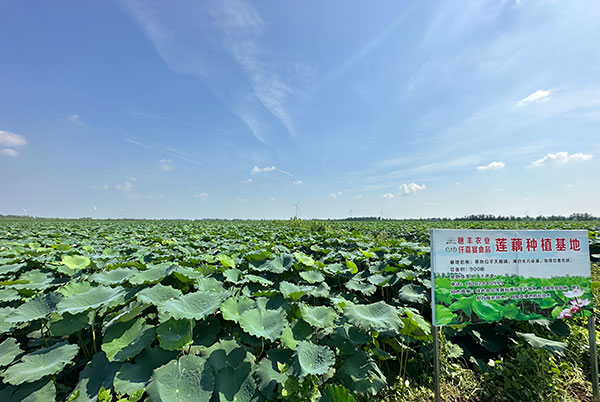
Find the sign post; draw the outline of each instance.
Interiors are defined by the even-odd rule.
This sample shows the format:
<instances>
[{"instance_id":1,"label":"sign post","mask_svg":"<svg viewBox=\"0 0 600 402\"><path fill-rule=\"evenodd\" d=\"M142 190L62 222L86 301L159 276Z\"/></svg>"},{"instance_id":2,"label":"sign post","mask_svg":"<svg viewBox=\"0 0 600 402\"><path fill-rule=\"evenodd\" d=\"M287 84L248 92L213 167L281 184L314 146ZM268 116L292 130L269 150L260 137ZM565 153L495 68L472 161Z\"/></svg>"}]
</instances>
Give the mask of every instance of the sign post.
<instances>
[{"instance_id":1,"label":"sign post","mask_svg":"<svg viewBox=\"0 0 600 402\"><path fill-rule=\"evenodd\" d=\"M432 321L435 328L434 343L436 401L439 401L439 348L437 334L438 327L449 325L495 322L505 319L514 320L563 319L574 317L589 317L590 349L592 357L592 381L594 392L594 401L598 401L598 374L592 300L591 274L587 230L477 230L431 229Z\"/></svg>"}]
</instances>

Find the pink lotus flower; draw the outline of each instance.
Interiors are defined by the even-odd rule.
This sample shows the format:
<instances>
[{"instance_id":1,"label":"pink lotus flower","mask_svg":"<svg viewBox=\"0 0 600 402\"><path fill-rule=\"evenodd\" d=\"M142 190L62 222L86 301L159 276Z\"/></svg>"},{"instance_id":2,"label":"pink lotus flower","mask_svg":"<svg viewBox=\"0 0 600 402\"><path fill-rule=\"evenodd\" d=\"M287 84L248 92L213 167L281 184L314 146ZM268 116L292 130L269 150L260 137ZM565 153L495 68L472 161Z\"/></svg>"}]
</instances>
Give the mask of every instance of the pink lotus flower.
<instances>
[{"instance_id":1,"label":"pink lotus flower","mask_svg":"<svg viewBox=\"0 0 600 402\"><path fill-rule=\"evenodd\" d=\"M584 299L576 298L575 300L571 300L569 301L572 306L583 307L590 304L590 302L588 299Z\"/></svg>"},{"instance_id":2,"label":"pink lotus flower","mask_svg":"<svg viewBox=\"0 0 600 402\"><path fill-rule=\"evenodd\" d=\"M570 312L573 314L579 313L581 310L581 309L578 305L574 305L570 308Z\"/></svg>"},{"instance_id":3,"label":"pink lotus flower","mask_svg":"<svg viewBox=\"0 0 600 402\"><path fill-rule=\"evenodd\" d=\"M571 310L570 308L566 308L559 313L557 318L560 319L564 319L573 317L572 316Z\"/></svg>"},{"instance_id":4,"label":"pink lotus flower","mask_svg":"<svg viewBox=\"0 0 600 402\"><path fill-rule=\"evenodd\" d=\"M581 297L584 293L584 290L583 290L579 288L575 288L570 291L566 292L563 292L564 295L569 298L577 298Z\"/></svg>"}]
</instances>

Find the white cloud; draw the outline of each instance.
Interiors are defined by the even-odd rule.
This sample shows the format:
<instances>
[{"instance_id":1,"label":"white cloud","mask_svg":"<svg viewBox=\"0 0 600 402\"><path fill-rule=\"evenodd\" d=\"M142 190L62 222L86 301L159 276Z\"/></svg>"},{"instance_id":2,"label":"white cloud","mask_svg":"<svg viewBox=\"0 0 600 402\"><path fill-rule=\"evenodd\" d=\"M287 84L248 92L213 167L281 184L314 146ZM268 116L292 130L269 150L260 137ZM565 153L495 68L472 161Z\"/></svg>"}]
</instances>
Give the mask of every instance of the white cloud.
<instances>
[{"instance_id":1,"label":"white cloud","mask_svg":"<svg viewBox=\"0 0 600 402\"><path fill-rule=\"evenodd\" d=\"M356 195L352 198L356 200L364 198L363 197L363 195L359 194L360 195Z\"/></svg>"},{"instance_id":2,"label":"white cloud","mask_svg":"<svg viewBox=\"0 0 600 402\"><path fill-rule=\"evenodd\" d=\"M123 183L117 184L115 187L116 190L127 192L131 190L133 187L133 182L137 179L134 177L132 177L128 179Z\"/></svg>"},{"instance_id":3,"label":"white cloud","mask_svg":"<svg viewBox=\"0 0 600 402\"><path fill-rule=\"evenodd\" d=\"M74 114L69 116L69 120L75 125L80 126L85 126L85 125L78 114Z\"/></svg>"},{"instance_id":4,"label":"white cloud","mask_svg":"<svg viewBox=\"0 0 600 402\"><path fill-rule=\"evenodd\" d=\"M0 149L0 155L8 156L11 157L15 157L19 156L19 152L13 149L10 148Z\"/></svg>"},{"instance_id":5,"label":"white cloud","mask_svg":"<svg viewBox=\"0 0 600 402\"><path fill-rule=\"evenodd\" d=\"M385 193L387 194L383 194L382 197L383 198L387 199L391 199L395 198L394 194L390 193Z\"/></svg>"},{"instance_id":6,"label":"white cloud","mask_svg":"<svg viewBox=\"0 0 600 402\"><path fill-rule=\"evenodd\" d=\"M573 188L574 187L573 184L568 184L564 187L567 188Z\"/></svg>"},{"instance_id":7,"label":"white cloud","mask_svg":"<svg viewBox=\"0 0 600 402\"><path fill-rule=\"evenodd\" d=\"M173 161L172 159L161 159L159 162L159 167L164 171L169 171L173 169L174 168Z\"/></svg>"},{"instance_id":8,"label":"white cloud","mask_svg":"<svg viewBox=\"0 0 600 402\"><path fill-rule=\"evenodd\" d=\"M329 197L333 199L336 199L343 194L342 193L341 191L337 191L339 192L329 194Z\"/></svg>"},{"instance_id":9,"label":"white cloud","mask_svg":"<svg viewBox=\"0 0 600 402\"><path fill-rule=\"evenodd\" d=\"M557 152L556 154L549 153L542 158L532 162L528 167L539 167L550 163L557 164L565 164L570 162L579 161L584 161L592 159L594 155L581 153L570 154L567 152Z\"/></svg>"},{"instance_id":10,"label":"white cloud","mask_svg":"<svg viewBox=\"0 0 600 402\"><path fill-rule=\"evenodd\" d=\"M255 175L258 173L260 173L273 171L277 170L275 166L260 168L257 166L255 166L251 169L250 173L251 175Z\"/></svg>"},{"instance_id":11,"label":"white cloud","mask_svg":"<svg viewBox=\"0 0 600 402\"><path fill-rule=\"evenodd\" d=\"M413 182L413 183L406 184L402 184L400 187L400 193L404 195L407 195L415 193L418 191L422 191L426 189L426 188L425 184L420 185Z\"/></svg>"},{"instance_id":12,"label":"white cloud","mask_svg":"<svg viewBox=\"0 0 600 402\"><path fill-rule=\"evenodd\" d=\"M21 135L14 133L8 131L0 130L0 145L8 147L17 147L26 145L27 143L26 139Z\"/></svg>"},{"instance_id":13,"label":"white cloud","mask_svg":"<svg viewBox=\"0 0 600 402\"><path fill-rule=\"evenodd\" d=\"M109 185L108 184L100 185L95 184L90 187L94 190L107 190L109 189Z\"/></svg>"},{"instance_id":14,"label":"white cloud","mask_svg":"<svg viewBox=\"0 0 600 402\"><path fill-rule=\"evenodd\" d=\"M528 96L522 99L517 103L517 107L521 107L527 104L532 103L536 103L548 100L550 95L550 90L537 90Z\"/></svg>"},{"instance_id":15,"label":"white cloud","mask_svg":"<svg viewBox=\"0 0 600 402\"><path fill-rule=\"evenodd\" d=\"M248 184L253 182L253 179L251 178L249 178L245 180L242 180L243 185L244 184Z\"/></svg>"},{"instance_id":16,"label":"white cloud","mask_svg":"<svg viewBox=\"0 0 600 402\"><path fill-rule=\"evenodd\" d=\"M505 167L505 163L504 162L494 161L487 165L479 166L478 165L477 170L483 171L492 170L497 170L501 169Z\"/></svg>"},{"instance_id":17,"label":"white cloud","mask_svg":"<svg viewBox=\"0 0 600 402\"><path fill-rule=\"evenodd\" d=\"M206 200L209 196L209 194L205 192L196 192L194 196L196 197L194 198L198 198L202 200Z\"/></svg>"},{"instance_id":18,"label":"white cloud","mask_svg":"<svg viewBox=\"0 0 600 402\"><path fill-rule=\"evenodd\" d=\"M304 183L300 180L295 180L294 182L293 180L293 185L295 186L299 186L303 184Z\"/></svg>"}]
</instances>

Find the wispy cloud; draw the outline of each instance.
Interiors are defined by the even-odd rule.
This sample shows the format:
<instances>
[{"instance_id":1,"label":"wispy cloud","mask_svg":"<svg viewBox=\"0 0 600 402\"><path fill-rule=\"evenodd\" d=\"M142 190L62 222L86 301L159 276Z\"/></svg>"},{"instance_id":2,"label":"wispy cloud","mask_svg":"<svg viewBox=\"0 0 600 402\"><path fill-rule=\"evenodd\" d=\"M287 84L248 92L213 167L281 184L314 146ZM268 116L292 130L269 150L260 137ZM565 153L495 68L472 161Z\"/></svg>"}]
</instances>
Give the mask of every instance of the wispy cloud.
<instances>
[{"instance_id":1,"label":"wispy cloud","mask_svg":"<svg viewBox=\"0 0 600 402\"><path fill-rule=\"evenodd\" d=\"M420 185L416 183L412 182L414 183L402 184L400 187L400 194L404 195L408 195L413 194L419 191L423 191L427 188L425 184Z\"/></svg>"},{"instance_id":2,"label":"wispy cloud","mask_svg":"<svg viewBox=\"0 0 600 402\"><path fill-rule=\"evenodd\" d=\"M89 187L94 190L108 190L110 186L107 184L102 185L94 184Z\"/></svg>"},{"instance_id":3,"label":"wispy cloud","mask_svg":"<svg viewBox=\"0 0 600 402\"><path fill-rule=\"evenodd\" d=\"M172 159L161 159L159 162L159 167L164 171L170 171L174 168L173 161Z\"/></svg>"},{"instance_id":4,"label":"wispy cloud","mask_svg":"<svg viewBox=\"0 0 600 402\"><path fill-rule=\"evenodd\" d=\"M288 133L294 134L294 123L288 106L289 98L295 94L293 87L277 70L282 60L270 61L262 42L262 37L267 28L261 15L251 2L244 0L198 2L192 1L179 2L175 5L168 5L157 2L132 0L121 0L122 5L144 31L165 63L175 72L197 76L205 82L214 94L218 96L228 108L244 122L259 141L268 144L265 111L285 128ZM227 70L227 74L223 70L223 65Z\"/></svg>"},{"instance_id":5,"label":"wispy cloud","mask_svg":"<svg viewBox=\"0 0 600 402\"><path fill-rule=\"evenodd\" d=\"M255 175L259 173L268 172L274 171L277 170L275 166L260 168L259 167L255 165L251 170L250 173L251 175Z\"/></svg>"},{"instance_id":6,"label":"wispy cloud","mask_svg":"<svg viewBox=\"0 0 600 402\"><path fill-rule=\"evenodd\" d=\"M382 195L382 198L387 199L391 199L395 198L394 194L390 193L387 193Z\"/></svg>"},{"instance_id":7,"label":"wispy cloud","mask_svg":"<svg viewBox=\"0 0 600 402\"><path fill-rule=\"evenodd\" d=\"M0 155L5 156L12 157L16 157L20 155L20 152L12 148L19 147L26 146L27 142L24 136L8 131L0 130L0 146L5 147L0 149Z\"/></svg>"},{"instance_id":8,"label":"wispy cloud","mask_svg":"<svg viewBox=\"0 0 600 402\"><path fill-rule=\"evenodd\" d=\"M338 199L342 194L342 192L341 191L337 191L339 192L329 194L328 196L333 199Z\"/></svg>"},{"instance_id":9,"label":"wispy cloud","mask_svg":"<svg viewBox=\"0 0 600 402\"><path fill-rule=\"evenodd\" d=\"M196 192L194 196L196 198L198 198L202 200L207 200L209 196L210 195L206 192Z\"/></svg>"},{"instance_id":10,"label":"wispy cloud","mask_svg":"<svg viewBox=\"0 0 600 402\"><path fill-rule=\"evenodd\" d=\"M11 157L16 157L20 155L21 154L17 151L13 149L9 148L3 148L5 149L0 149L0 155Z\"/></svg>"},{"instance_id":11,"label":"wispy cloud","mask_svg":"<svg viewBox=\"0 0 600 402\"><path fill-rule=\"evenodd\" d=\"M127 137L124 137L123 140L132 144L148 149L158 152L163 153L184 161L201 166L205 167L209 167L208 164L201 161L190 158L180 153L173 150L158 146L151 145L138 140Z\"/></svg>"},{"instance_id":12,"label":"wispy cloud","mask_svg":"<svg viewBox=\"0 0 600 402\"><path fill-rule=\"evenodd\" d=\"M14 133L8 131L0 130L0 145L10 147L18 147L23 146L27 144L27 142L24 136Z\"/></svg>"},{"instance_id":13,"label":"wispy cloud","mask_svg":"<svg viewBox=\"0 0 600 402\"><path fill-rule=\"evenodd\" d=\"M75 125L83 127L87 125L81 120L80 115L76 114L73 114L69 116L69 120Z\"/></svg>"},{"instance_id":14,"label":"wispy cloud","mask_svg":"<svg viewBox=\"0 0 600 402\"><path fill-rule=\"evenodd\" d=\"M130 177L130 178L125 181L125 182L117 184L115 187L115 189L120 191L127 192L131 191L133 187L133 182L137 179L134 177Z\"/></svg>"},{"instance_id":15,"label":"wispy cloud","mask_svg":"<svg viewBox=\"0 0 600 402\"><path fill-rule=\"evenodd\" d=\"M546 101L550 99L550 90L537 90L531 94L526 97L522 99L517 103L517 107L521 107L528 104L541 102L542 101Z\"/></svg>"},{"instance_id":16,"label":"wispy cloud","mask_svg":"<svg viewBox=\"0 0 600 402\"><path fill-rule=\"evenodd\" d=\"M295 186L301 186L303 183L304 182L300 180L296 180L291 183Z\"/></svg>"},{"instance_id":17,"label":"wispy cloud","mask_svg":"<svg viewBox=\"0 0 600 402\"><path fill-rule=\"evenodd\" d=\"M559 152L555 153L549 153L544 157L539 159L532 162L528 167L539 167L550 164L566 164L570 162L579 161L586 161L592 159L593 155L589 154L579 153L570 154L567 152Z\"/></svg>"},{"instance_id":18,"label":"wispy cloud","mask_svg":"<svg viewBox=\"0 0 600 402\"><path fill-rule=\"evenodd\" d=\"M479 166L478 165L477 170L481 171L496 170L502 169L505 167L505 163L500 161L494 161L486 165Z\"/></svg>"},{"instance_id":19,"label":"wispy cloud","mask_svg":"<svg viewBox=\"0 0 600 402\"><path fill-rule=\"evenodd\" d=\"M241 183L245 184L249 184L253 182L253 179L251 178L249 178L241 181L243 182Z\"/></svg>"}]
</instances>

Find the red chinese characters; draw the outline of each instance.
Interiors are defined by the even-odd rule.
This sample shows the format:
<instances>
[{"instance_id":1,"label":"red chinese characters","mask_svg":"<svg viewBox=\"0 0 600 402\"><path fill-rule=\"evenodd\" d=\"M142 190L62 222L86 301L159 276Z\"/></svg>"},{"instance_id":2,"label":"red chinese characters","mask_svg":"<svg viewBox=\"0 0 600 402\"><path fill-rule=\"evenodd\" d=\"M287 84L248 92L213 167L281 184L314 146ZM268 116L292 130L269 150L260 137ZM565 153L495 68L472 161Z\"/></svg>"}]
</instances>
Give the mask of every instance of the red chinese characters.
<instances>
[{"instance_id":1,"label":"red chinese characters","mask_svg":"<svg viewBox=\"0 0 600 402\"><path fill-rule=\"evenodd\" d=\"M496 252L507 252L508 250L507 243L507 239L505 238L499 238L495 239Z\"/></svg>"}]
</instances>

